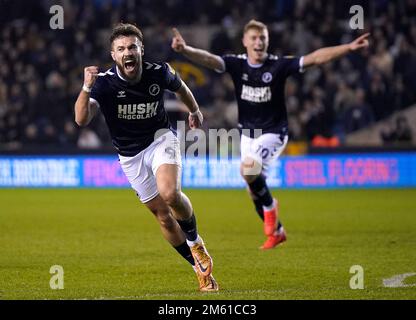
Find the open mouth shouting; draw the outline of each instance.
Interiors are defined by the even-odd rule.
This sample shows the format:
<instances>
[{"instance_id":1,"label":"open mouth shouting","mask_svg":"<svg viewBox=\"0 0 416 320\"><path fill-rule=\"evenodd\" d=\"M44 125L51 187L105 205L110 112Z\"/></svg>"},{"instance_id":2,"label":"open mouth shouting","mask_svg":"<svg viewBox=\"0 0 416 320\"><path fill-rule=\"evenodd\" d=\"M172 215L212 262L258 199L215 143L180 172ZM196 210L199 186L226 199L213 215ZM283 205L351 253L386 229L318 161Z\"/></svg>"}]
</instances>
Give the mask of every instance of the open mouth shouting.
<instances>
[{"instance_id":1,"label":"open mouth shouting","mask_svg":"<svg viewBox=\"0 0 416 320\"><path fill-rule=\"evenodd\" d=\"M258 54L263 54L265 52L264 48L255 48L252 50Z\"/></svg>"},{"instance_id":2,"label":"open mouth shouting","mask_svg":"<svg viewBox=\"0 0 416 320\"><path fill-rule=\"evenodd\" d=\"M137 61L136 59L132 57L127 57L129 58L124 59L124 63L123 64L125 73L127 74L131 74L135 72L136 70L137 65Z\"/></svg>"}]
</instances>

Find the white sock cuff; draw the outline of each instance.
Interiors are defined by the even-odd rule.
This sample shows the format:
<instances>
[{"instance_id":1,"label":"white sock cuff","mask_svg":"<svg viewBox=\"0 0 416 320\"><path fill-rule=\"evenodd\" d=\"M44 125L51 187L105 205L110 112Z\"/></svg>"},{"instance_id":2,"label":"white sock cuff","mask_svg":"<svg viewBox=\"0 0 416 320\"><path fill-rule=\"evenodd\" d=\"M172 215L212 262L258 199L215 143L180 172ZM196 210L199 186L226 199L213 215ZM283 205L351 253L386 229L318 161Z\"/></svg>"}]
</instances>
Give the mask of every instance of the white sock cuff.
<instances>
[{"instance_id":1,"label":"white sock cuff","mask_svg":"<svg viewBox=\"0 0 416 320\"><path fill-rule=\"evenodd\" d=\"M199 233L197 237L194 241L191 241L187 239L186 241L188 245L189 246L191 247L195 245L196 244L203 244L203 240L202 239L199 235Z\"/></svg>"},{"instance_id":2,"label":"white sock cuff","mask_svg":"<svg viewBox=\"0 0 416 320\"><path fill-rule=\"evenodd\" d=\"M267 211L269 211L273 209L277 206L277 202L274 198L273 201L272 205L268 206L263 206L263 209Z\"/></svg>"}]
</instances>

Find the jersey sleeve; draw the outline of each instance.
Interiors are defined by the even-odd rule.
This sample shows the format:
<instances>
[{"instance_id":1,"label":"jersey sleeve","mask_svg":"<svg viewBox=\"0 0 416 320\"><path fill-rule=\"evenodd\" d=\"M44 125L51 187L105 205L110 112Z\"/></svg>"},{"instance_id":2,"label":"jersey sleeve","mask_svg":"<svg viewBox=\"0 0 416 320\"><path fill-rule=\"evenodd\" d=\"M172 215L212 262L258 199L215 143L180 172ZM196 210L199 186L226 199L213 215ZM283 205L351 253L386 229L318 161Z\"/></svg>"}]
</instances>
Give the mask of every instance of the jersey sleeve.
<instances>
[{"instance_id":1,"label":"jersey sleeve","mask_svg":"<svg viewBox=\"0 0 416 320\"><path fill-rule=\"evenodd\" d=\"M227 54L222 56L224 63L225 70L221 70L223 71L220 73L227 72L231 74L232 74L236 72L238 64L239 64L239 60L236 56L236 55L231 54Z\"/></svg>"},{"instance_id":2,"label":"jersey sleeve","mask_svg":"<svg viewBox=\"0 0 416 320\"><path fill-rule=\"evenodd\" d=\"M281 59L281 61L282 67L286 76L289 76L295 74L302 73L304 72L303 63L303 57L285 56Z\"/></svg>"},{"instance_id":3,"label":"jersey sleeve","mask_svg":"<svg viewBox=\"0 0 416 320\"><path fill-rule=\"evenodd\" d=\"M102 87L101 79L99 77L94 84L91 91L90 95L90 99L94 100L99 103L97 104L100 105L101 105L104 100L103 97L104 93Z\"/></svg>"},{"instance_id":4,"label":"jersey sleeve","mask_svg":"<svg viewBox=\"0 0 416 320\"><path fill-rule=\"evenodd\" d=\"M182 81L180 77L176 71L167 63L163 63L163 76L164 84L165 88L171 91L175 92L179 90L182 85Z\"/></svg>"}]
</instances>

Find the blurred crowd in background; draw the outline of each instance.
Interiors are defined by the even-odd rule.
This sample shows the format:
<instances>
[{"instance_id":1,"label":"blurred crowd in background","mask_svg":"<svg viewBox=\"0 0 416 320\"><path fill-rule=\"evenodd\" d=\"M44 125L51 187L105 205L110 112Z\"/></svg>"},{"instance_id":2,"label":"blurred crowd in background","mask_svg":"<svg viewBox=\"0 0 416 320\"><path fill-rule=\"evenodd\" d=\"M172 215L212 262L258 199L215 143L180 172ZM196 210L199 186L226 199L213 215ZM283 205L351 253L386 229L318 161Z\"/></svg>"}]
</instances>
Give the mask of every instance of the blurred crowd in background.
<instances>
[{"instance_id":1,"label":"blurred crowd in background","mask_svg":"<svg viewBox=\"0 0 416 320\"><path fill-rule=\"evenodd\" d=\"M120 21L133 22L143 29L145 38L145 59L152 61L170 61L193 91L206 116L205 127L230 129L236 126L236 106L231 77L193 66L171 50L171 27L176 26L187 31L188 43L195 46L198 38L206 37L205 48L216 54L243 53L244 49L241 44L242 28L253 17L269 25L270 39L270 52L279 55L303 55L322 47L346 43L365 31L371 32L371 48L318 68L310 69L303 75L290 78L286 88L291 140L313 142L316 137L335 138L342 144L346 135L366 127L416 103L416 0L325 1L321 0L243 0L225 1L160 0L30 1L0 0L0 144L3 148L16 150L31 146L49 146L92 149L111 145L102 117L96 118L88 128L78 128L73 119L73 106L82 84L84 66L99 65L104 70L111 66L108 36L112 26ZM397 125L405 134L395 132L396 128L379 134L386 143L411 141L412 135L407 118L397 119ZM357 4L364 7L366 30L351 30L349 26L349 7ZM51 30L49 24L50 17L49 8L55 4L62 5L65 13L64 30ZM168 106L173 120L186 119L186 113L176 112L175 105L168 96Z\"/></svg>"}]
</instances>

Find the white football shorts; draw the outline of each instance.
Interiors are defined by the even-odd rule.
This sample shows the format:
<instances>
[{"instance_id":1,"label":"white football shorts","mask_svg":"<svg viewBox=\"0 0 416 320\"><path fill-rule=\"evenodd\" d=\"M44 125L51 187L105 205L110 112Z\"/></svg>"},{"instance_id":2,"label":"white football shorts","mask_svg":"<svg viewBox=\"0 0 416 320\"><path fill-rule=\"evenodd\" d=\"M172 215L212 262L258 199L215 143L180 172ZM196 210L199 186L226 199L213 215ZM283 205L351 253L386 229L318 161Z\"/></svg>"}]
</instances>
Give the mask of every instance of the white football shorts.
<instances>
[{"instance_id":1,"label":"white football shorts","mask_svg":"<svg viewBox=\"0 0 416 320\"><path fill-rule=\"evenodd\" d=\"M156 173L159 167L164 164L174 164L181 168L181 158L179 141L175 135L170 130L158 138L153 141L152 144L138 154L132 157L127 157L119 155L119 162L128 180L142 203L146 203L153 199L159 194L156 181Z\"/></svg>"},{"instance_id":2,"label":"white football shorts","mask_svg":"<svg viewBox=\"0 0 416 320\"><path fill-rule=\"evenodd\" d=\"M267 171L270 163L279 157L285 148L287 144L288 140L288 135L284 135L271 133L267 133L255 138L251 138L241 134L241 160L243 161L247 158L251 158L259 164L261 165L261 169L259 168L257 169L253 167L252 172L248 171L245 173L256 175L262 173L267 176ZM246 168L243 170L250 170L250 168Z\"/></svg>"}]
</instances>

